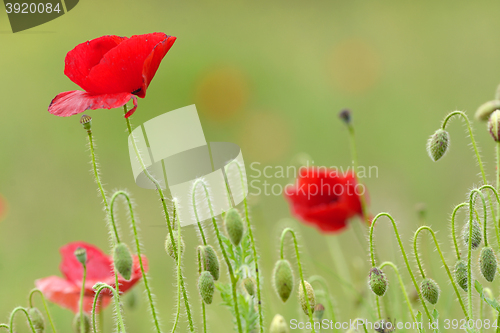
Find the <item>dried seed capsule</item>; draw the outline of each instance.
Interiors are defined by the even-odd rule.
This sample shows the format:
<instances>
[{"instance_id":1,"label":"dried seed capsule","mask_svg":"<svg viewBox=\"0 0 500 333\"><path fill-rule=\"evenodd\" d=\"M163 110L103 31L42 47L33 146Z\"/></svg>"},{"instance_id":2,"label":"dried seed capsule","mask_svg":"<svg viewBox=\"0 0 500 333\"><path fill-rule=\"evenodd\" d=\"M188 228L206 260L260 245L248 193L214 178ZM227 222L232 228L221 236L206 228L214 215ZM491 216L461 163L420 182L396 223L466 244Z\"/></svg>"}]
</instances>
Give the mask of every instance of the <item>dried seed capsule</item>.
<instances>
[{"instance_id":1,"label":"dried seed capsule","mask_svg":"<svg viewBox=\"0 0 500 333\"><path fill-rule=\"evenodd\" d=\"M370 271L369 276L369 284L370 288L375 294L379 296L383 296L385 293L388 287L388 280L383 271L376 267L372 267Z\"/></svg>"},{"instance_id":2,"label":"dried seed capsule","mask_svg":"<svg viewBox=\"0 0 500 333\"><path fill-rule=\"evenodd\" d=\"M80 331L81 327L80 317L80 313L77 313L74 318L73 323L73 328L76 333L90 333L91 329L90 330L91 323L90 319L88 315L84 313L83 315L84 325L84 331L82 332Z\"/></svg>"},{"instance_id":3,"label":"dried seed capsule","mask_svg":"<svg viewBox=\"0 0 500 333\"><path fill-rule=\"evenodd\" d=\"M284 302L286 302L291 294L292 290L293 290L294 280L293 272L289 261L285 259L280 259L282 260L277 261L274 268L273 277L273 282L274 288L280 298Z\"/></svg>"},{"instance_id":4,"label":"dried seed capsule","mask_svg":"<svg viewBox=\"0 0 500 333\"><path fill-rule=\"evenodd\" d=\"M495 253L491 247L487 246L482 249L480 255L479 261L481 272L483 276L487 281L491 282L494 280L497 268L497 259Z\"/></svg>"},{"instance_id":5,"label":"dried seed capsule","mask_svg":"<svg viewBox=\"0 0 500 333\"><path fill-rule=\"evenodd\" d=\"M208 246L202 246L202 258L204 258L204 264L201 266L207 271L209 271L212 275L215 281L219 280L220 271L219 260L217 255L214 249L211 245L206 245Z\"/></svg>"},{"instance_id":6,"label":"dried seed capsule","mask_svg":"<svg viewBox=\"0 0 500 333\"><path fill-rule=\"evenodd\" d=\"M133 264L133 259L130 251L128 247L125 243L118 243L115 247L113 253L113 258L115 267L122 277L127 281L131 279Z\"/></svg>"},{"instance_id":7,"label":"dried seed capsule","mask_svg":"<svg viewBox=\"0 0 500 333\"><path fill-rule=\"evenodd\" d=\"M273 319L271 324L269 333L289 333L289 329L287 324L283 316L276 314Z\"/></svg>"},{"instance_id":8,"label":"dried seed capsule","mask_svg":"<svg viewBox=\"0 0 500 333\"><path fill-rule=\"evenodd\" d=\"M74 254L78 261L83 265L85 265L87 261L87 252L85 248L79 247L75 250Z\"/></svg>"},{"instance_id":9,"label":"dried seed capsule","mask_svg":"<svg viewBox=\"0 0 500 333\"><path fill-rule=\"evenodd\" d=\"M90 116L86 115L82 115L81 119L80 117L80 122L83 126L85 130L90 131L91 129L91 122L92 118Z\"/></svg>"},{"instance_id":10,"label":"dried seed capsule","mask_svg":"<svg viewBox=\"0 0 500 333\"><path fill-rule=\"evenodd\" d=\"M497 110L493 112L489 118L488 123L488 129L491 135L496 142L500 142L500 110Z\"/></svg>"},{"instance_id":11,"label":"dried seed capsule","mask_svg":"<svg viewBox=\"0 0 500 333\"><path fill-rule=\"evenodd\" d=\"M481 243L482 239L482 230L480 224L475 220L474 219L472 226L472 240L471 245L473 250L477 249ZM464 227L463 232L463 237L465 245L468 246L469 238L469 236L470 222L467 222Z\"/></svg>"},{"instance_id":12,"label":"dried seed capsule","mask_svg":"<svg viewBox=\"0 0 500 333\"><path fill-rule=\"evenodd\" d=\"M234 246L238 246L240 243L243 236L244 231L244 227L242 219L239 213L235 208L231 208L226 214L225 219L225 227L229 238Z\"/></svg>"},{"instance_id":13,"label":"dried seed capsule","mask_svg":"<svg viewBox=\"0 0 500 333\"><path fill-rule=\"evenodd\" d=\"M492 100L481 105L477 110L475 114L475 118L478 120L486 121L488 120L490 116L495 110L500 109L500 100Z\"/></svg>"},{"instance_id":14,"label":"dried seed capsule","mask_svg":"<svg viewBox=\"0 0 500 333\"><path fill-rule=\"evenodd\" d=\"M28 309L29 318L30 318L36 333L43 333L45 328L45 324L43 316L41 312L36 308L32 308L34 307Z\"/></svg>"},{"instance_id":15,"label":"dried seed capsule","mask_svg":"<svg viewBox=\"0 0 500 333\"><path fill-rule=\"evenodd\" d=\"M299 301L301 306L303 310L306 315L309 315L309 313L307 305L307 299L309 300L309 304L311 312L312 313L314 313L316 302L315 293L313 287L306 281L304 281L305 287L305 292L301 282L299 288ZM307 298L306 300L306 296L307 294Z\"/></svg>"},{"instance_id":16,"label":"dried seed capsule","mask_svg":"<svg viewBox=\"0 0 500 333\"><path fill-rule=\"evenodd\" d=\"M352 115L351 110L349 109L344 109L338 114L339 118L347 124L349 124L351 123Z\"/></svg>"},{"instance_id":17,"label":"dried seed capsule","mask_svg":"<svg viewBox=\"0 0 500 333\"><path fill-rule=\"evenodd\" d=\"M250 296L254 296L256 292L256 282L254 278L248 277L243 280L243 285L245 289Z\"/></svg>"},{"instance_id":18,"label":"dried seed capsule","mask_svg":"<svg viewBox=\"0 0 500 333\"><path fill-rule=\"evenodd\" d=\"M428 140L427 146L427 150L429 155L433 161L439 160L446 152L448 150L450 138L448 132L442 129L438 129Z\"/></svg>"},{"instance_id":19,"label":"dried seed capsule","mask_svg":"<svg viewBox=\"0 0 500 333\"><path fill-rule=\"evenodd\" d=\"M421 286L422 295L428 302L432 304L436 304L439 298L440 290L438 285L434 280L427 278L422 281Z\"/></svg>"},{"instance_id":20,"label":"dried seed capsule","mask_svg":"<svg viewBox=\"0 0 500 333\"><path fill-rule=\"evenodd\" d=\"M468 280L467 273L467 265L465 261L463 260L458 260L455 266L455 280L464 291L467 291Z\"/></svg>"},{"instance_id":21,"label":"dried seed capsule","mask_svg":"<svg viewBox=\"0 0 500 333\"><path fill-rule=\"evenodd\" d=\"M203 301L207 304L211 304L212 302L215 288L215 284L214 279L211 273L207 271L203 271L199 277L198 283L198 287L200 295Z\"/></svg>"},{"instance_id":22,"label":"dried seed capsule","mask_svg":"<svg viewBox=\"0 0 500 333\"><path fill-rule=\"evenodd\" d=\"M314 316L315 320L320 321L322 320L325 310L325 307L320 303L317 303L314 309Z\"/></svg>"},{"instance_id":23,"label":"dried seed capsule","mask_svg":"<svg viewBox=\"0 0 500 333\"><path fill-rule=\"evenodd\" d=\"M165 243L165 249L168 255L175 260L177 256L177 255L174 250L170 235L167 235ZM185 244L183 238L181 237L180 245L181 255L184 253L185 248ZM174 233L174 240L176 247L177 252L178 250L178 246L179 242L178 241L178 237L177 233Z\"/></svg>"}]
</instances>

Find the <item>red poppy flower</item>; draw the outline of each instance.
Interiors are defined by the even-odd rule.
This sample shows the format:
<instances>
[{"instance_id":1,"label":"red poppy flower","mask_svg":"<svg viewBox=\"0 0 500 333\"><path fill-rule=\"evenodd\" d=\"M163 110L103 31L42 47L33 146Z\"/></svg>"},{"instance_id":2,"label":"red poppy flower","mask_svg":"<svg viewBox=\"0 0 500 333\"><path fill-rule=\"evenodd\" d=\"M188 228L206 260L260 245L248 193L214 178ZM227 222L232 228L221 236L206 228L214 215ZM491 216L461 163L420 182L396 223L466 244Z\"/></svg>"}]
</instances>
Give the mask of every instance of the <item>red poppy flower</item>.
<instances>
[{"instance_id":1,"label":"red poppy flower","mask_svg":"<svg viewBox=\"0 0 500 333\"><path fill-rule=\"evenodd\" d=\"M137 96L144 98L148 87L156 72L162 60L177 38L163 33L153 33L143 35L136 35L129 38L112 35L103 36L78 45L68 53L65 59L65 75L85 91L69 91L58 94L52 101L49 107L49 112L55 115L65 117L84 112L89 109L95 110L101 108L109 109L123 106L132 98L135 106L126 114L126 118L134 113L137 107Z\"/></svg>"},{"instance_id":2,"label":"red poppy flower","mask_svg":"<svg viewBox=\"0 0 500 333\"><path fill-rule=\"evenodd\" d=\"M347 226L347 220L356 215L362 216L362 209L360 196L364 190L357 185L353 172L342 175L336 170L318 167L300 168L299 176L295 185L290 185L286 187L284 193L290 204L292 212L299 218L305 222L314 225L324 232L339 232Z\"/></svg>"},{"instance_id":3,"label":"red poppy flower","mask_svg":"<svg viewBox=\"0 0 500 333\"><path fill-rule=\"evenodd\" d=\"M62 307L69 309L75 313L79 312L79 305L80 293L82 285L83 269L82 265L76 258L74 254L75 250L79 247L87 249L87 273L85 285L84 302L84 311L89 313L91 312L95 293L92 287L98 282L103 282L115 288L115 279L113 271L113 262L111 257L106 255L98 248L90 244L83 242L72 242L62 247L60 251L62 258L60 269L65 277L52 276L35 281L36 287L41 290L46 298ZM120 293L124 293L136 284L142 276L137 256L134 256L133 272L130 281L126 281L119 274L119 289ZM101 303L103 308L109 304L112 298L112 293L108 290L101 291ZM143 255L143 262L147 271L147 260Z\"/></svg>"}]
</instances>

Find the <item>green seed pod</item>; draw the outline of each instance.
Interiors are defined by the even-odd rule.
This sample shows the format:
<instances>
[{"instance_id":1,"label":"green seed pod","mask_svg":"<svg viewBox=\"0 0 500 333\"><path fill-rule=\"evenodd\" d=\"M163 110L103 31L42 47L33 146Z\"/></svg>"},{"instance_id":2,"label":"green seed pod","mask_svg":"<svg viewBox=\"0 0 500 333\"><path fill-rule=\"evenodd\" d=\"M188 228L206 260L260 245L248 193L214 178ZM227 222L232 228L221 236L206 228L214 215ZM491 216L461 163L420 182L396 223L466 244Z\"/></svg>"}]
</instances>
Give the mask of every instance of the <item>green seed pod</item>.
<instances>
[{"instance_id":1,"label":"green seed pod","mask_svg":"<svg viewBox=\"0 0 500 333\"><path fill-rule=\"evenodd\" d=\"M214 279L211 273L207 271L203 271L200 276L198 282L198 287L200 295L203 301L207 304L211 304L212 302L215 288L215 284Z\"/></svg>"},{"instance_id":2,"label":"green seed pod","mask_svg":"<svg viewBox=\"0 0 500 333\"><path fill-rule=\"evenodd\" d=\"M369 276L369 284L370 288L375 294L379 296L383 296L385 293L388 287L388 280L383 271L376 267L372 267L370 271Z\"/></svg>"},{"instance_id":3,"label":"green seed pod","mask_svg":"<svg viewBox=\"0 0 500 333\"><path fill-rule=\"evenodd\" d=\"M219 278L220 274L220 269L219 260L217 255L214 249L211 245L206 245L208 246L203 246L201 247L202 251L202 258L204 258L204 263L202 266L205 270L210 272L216 282Z\"/></svg>"},{"instance_id":4,"label":"green seed pod","mask_svg":"<svg viewBox=\"0 0 500 333\"><path fill-rule=\"evenodd\" d=\"M495 110L491 115L489 118L488 123L488 129L491 135L496 142L500 142L500 110Z\"/></svg>"},{"instance_id":5,"label":"green seed pod","mask_svg":"<svg viewBox=\"0 0 500 333\"><path fill-rule=\"evenodd\" d=\"M91 122L92 118L90 116L86 115L82 115L81 119L80 117L80 122L83 126L85 130L90 131L91 129Z\"/></svg>"},{"instance_id":6,"label":"green seed pod","mask_svg":"<svg viewBox=\"0 0 500 333\"><path fill-rule=\"evenodd\" d=\"M321 303L317 303L314 310L314 316L315 320L320 321L322 320L325 310L325 308Z\"/></svg>"},{"instance_id":7,"label":"green seed pod","mask_svg":"<svg viewBox=\"0 0 500 333\"><path fill-rule=\"evenodd\" d=\"M500 100L492 100L481 105L477 110L475 114L475 117L477 120L486 121L488 120L490 116L495 110L500 109Z\"/></svg>"},{"instance_id":8,"label":"green seed pod","mask_svg":"<svg viewBox=\"0 0 500 333\"><path fill-rule=\"evenodd\" d=\"M471 244L472 250L474 250L478 248L481 243L482 239L482 230L480 224L475 220L473 221L472 230L472 240ZM470 222L467 222L464 227L463 232L463 237L465 245L468 247Z\"/></svg>"},{"instance_id":9,"label":"green seed pod","mask_svg":"<svg viewBox=\"0 0 500 333\"><path fill-rule=\"evenodd\" d=\"M455 280L464 291L467 291L467 284L468 280L467 273L467 265L465 261L463 260L458 260L455 266Z\"/></svg>"},{"instance_id":10,"label":"green seed pod","mask_svg":"<svg viewBox=\"0 0 500 333\"><path fill-rule=\"evenodd\" d=\"M289 329L287 324L283 316L276 314L273 319L270 328L269 333L289 333Z\"/></svg>"},{"instance_id":11,"label":"green seed pod","mask_svg":"<svg viewBox=\"0 0 500 333\"><path fill-rule=\"evenodd\" d=\"M83 265L85 265L87 261L87 252L85 248L79 247L75 250L74 254L77 260Z\"/></svg>"},{"instance_id":12,"label":"green seed pod","mask_svg":"<svg viewBox=\"0 0 500 333\"><path fill-rule=\"evenodd\" d=\"M494 280L497 268L497 259L495 253L491 247L487 246L482 249L480 254L479 261L481 272L483 276L487 281L491 282Z\"/></svg>"},{"instance_id":13,"label":"green seed pod","mask_svg":"<svg viewBox=\"0 0 500 333\"><path fill-rule=\"evenodd\" d=\"M115 247L113 253L113 258L115 267L122 277L127 281L131 279L133 264L133 259L130 251L128 247L125 243L118 243Z\"/></svg>"},{"instance_id":14,"label":"green seed pod","mask_svg":"<svg viewBox=\"0 0 500 333\"><path fill-rule=\"evenodd\" d=\"M313 287L306 281L304 281L306 291L304 293L304 288L302 287L302 283L300 283L299 288L299 301L301 306L303 310L306 315L309 315L309 313L307 305L307 299L309 300L309 304L311 312L312 313L314 313L316 302L315 293ZM307 298L306 300L306 296L307 294Z\"/></svg>"},{"instance_id":15,"label":"green seed pod","mask_svg":"<svg viewBox=\"0 0 500 333\"><path fill-rule=\"evenodd\" d=\"M254 296L256 292L256 282L254 278L248 277L243 280L243 285L245 289L250 296Z\"/></svg>"},{"instance_id":16,"label":"green seed pod","mask_svg":"<svg viewBox=\"0 0 500 333\"><path fill-rule=\"evenodd\" d=\"M238 246L240 243L243 236L244 231L244 227L242 219L239 213L235 208L231 208L226 214L225 219L225 226L227 234L234 246Z\"/></svg>"},{"instance_id":17,"label":"green seed pod","mask_svg":"<svg viewBox=\"0 0 500 333\"><path fill-rule=\"evenodd\" d=\"M427 278L422 281L421 285L421 289L422 295L428 302L432 304L436 304L439 298L440 290L438 285L434 280Z\"/></svg>"},{"instance_id":18,"label":"green seed pod","mask_svg":"<svg viewBox=\"0 0 500 333\"><path fill-rule=\"evenodd\" d=\"M438 129L428 140L427 146L427 150L430 157L433 161L439 160L445 154L448 149L449 145L450 137L448 132L442 129Z\"/></svg>"},{"instance_id":19,"label":"green seed pod","mask_svg":"<svg viewBox=\"0 0 500 333\"><path fill-rule=\"evenodd\" d=\"M167 235L165 242L165 249L168 255L175 260L177 256L174 250L170 235ZM180 248L181 252L181 256L184 252L185 248L185 244L183 239L181 236ZM176 250L179 251L177 247L179 243L178 241L178 237L177 233L174 233L174 241L176 246Z\"/></svg>"},{"instance_id":20,"label":"green seed pod","mask_svg":"<svg viewBox=\"0 0 500 333\"><path fill-rule=\"evenodd\" d=\"M77 313L74 318L73 323L73 328L76 333L90 333L91 331L91 324L90 317L86 314L85 313L83 314L84 320L84 332L82 332L80 331L81 327L80 317L80 313Z\"/></svg>"},{"instance_id":21,"label":"green seed pod","mask_svg":"<svg viewBox=\"0 0 500 333\"><path fill-rule=\"evenodd\" d=\"M34 307L28 309L29 318L30 318L36 333L43 333L45 328L45 324L43 316L41 312L36 308L32 308Z\"/></svg>"},{"instance_id":22,"label":"green seed pod","mask_svg":"<svg viewBox=\"0 0 500 333\"><path fill-rule=\"evenodd\" d=\"M280 298L284 302L286 302L290 296L293 289L294 283L294 277L290 262L286 259L282 259L277 261L274 268L273 277L273 282L274 288Z\"/></svg>"}]
</instances>

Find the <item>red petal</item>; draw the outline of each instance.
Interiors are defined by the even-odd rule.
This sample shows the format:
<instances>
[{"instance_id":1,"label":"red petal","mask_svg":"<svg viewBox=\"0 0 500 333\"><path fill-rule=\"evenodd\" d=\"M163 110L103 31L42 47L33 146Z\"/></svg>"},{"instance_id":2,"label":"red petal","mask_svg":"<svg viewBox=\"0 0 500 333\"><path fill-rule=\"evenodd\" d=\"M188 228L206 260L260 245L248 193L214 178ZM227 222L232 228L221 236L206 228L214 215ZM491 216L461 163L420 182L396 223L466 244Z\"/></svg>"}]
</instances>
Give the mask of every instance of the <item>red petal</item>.
<instances>
[{"instance_id":1,"label":"red petal","mask_svg":"<svg viewBox=\"0 0 500 333\"><path fill-rule=\"evenodd\" d=\"M103 36L98 38L78 45L66 55L65 62L65 69L64 73L75 83L79 85L83 89L87 91L93 86L88 83L87 77L94 66L98 65L104 55L123 41L127 39L126 37L122 37L111 35Z\"/></svg>"},{"instance_id":2,"label":"red petal","mask_svg":"<svg viewBox=\"0 0 500 333\"><path fill-rule=\"evenodd\" d=\"M113 276L112 260L99 249L93 245L83 242L72 242L62 247L60 250L62 257L62 261L60 267L61 272L63 273L67 280L77 285L79 285L82 279L83 273L83 268L80 262L76 258L74 254L75 250L79 247L85 248L87 251L87 281L106 281Z\"/></svg>"},{"instance_id":3,"label":"red petal","mask_svg":"<svg viewBox=\"0 0 500 333\"><path fill-rule=\"evenodd\" d=\"M65 117L81 113L89 109L93 110L102 108L109 109L121 107L127 103L131 98L134 99L134 109L130 110L129 113L133 113L137 106L136 97L130 93L104 94L100 95L92 95L86 92L76 90L78 91L69 91L58 94L52 101L48 109L50 113L58 116Z\"/></svg>"},{"instance_id":4,"label":"red petal","mask_svg":"<svg viewBox=\"0 0 500 333\"><path fill-rule=\"evenodd\" d=\"M147 88L154 76L162 60L171 47L177 38L169 35L168 38L163 40L158 44L157 44L153 50L148 56L144 62L143 69L143 86L140 93L137 94L139 97L144 98L146 93Z\"/></svg>"},{"instance_id":5,"label":"red petal","mask_svg":"<svg viewBox=\"0 0 500 333\"><path fill-rule=\"evenodd\" d=\"M102 58L99 63L91 69L87 79L85 90L93 94L103 94L127 92L130 93L134 92L141 97L145 97L145 90L155 73L161 61L173 42L168 41L170 37L163 33L151 33L153 34L137 35L123 41L116 47L108 51ZM146 73L147 77L143 78L143 72L145 61L154 52ZM158 54L153 50L159 45Z\"/></svg>"}]
</instances>

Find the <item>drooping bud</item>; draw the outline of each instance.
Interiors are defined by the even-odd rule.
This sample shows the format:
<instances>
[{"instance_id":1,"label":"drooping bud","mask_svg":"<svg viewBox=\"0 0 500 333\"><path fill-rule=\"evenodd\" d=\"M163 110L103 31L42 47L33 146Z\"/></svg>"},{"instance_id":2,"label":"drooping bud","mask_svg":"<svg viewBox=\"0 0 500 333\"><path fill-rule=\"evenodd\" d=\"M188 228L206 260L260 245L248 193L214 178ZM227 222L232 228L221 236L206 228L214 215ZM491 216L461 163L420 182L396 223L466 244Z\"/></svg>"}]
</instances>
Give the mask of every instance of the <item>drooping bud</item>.
<instances>
[{"instance_id":1,"label":"drooping bud","mask_svg":"<svg viewBox=\"0 0 500 333\"><path fill-rule=\"evenodd\" d=\"M165 249L168 255L175 260L176 256L177 258L177 253L175 253L174 249L170 235L167 235L165 243ZM183 238L181 237L180 245L181 255L184 253L185 245ZM174 233L174 240L176 247L177 252L178 250L179 243L178 241L178 237L177 233Z\"/></svg>"},{"instance_id":2,"label":"drooping bud","mask_svg":"<svg viewBox=\"0 0 500 333\"><path fill-rule=\"evenodd\" d=\"M225 226L227 234L233 245L238 246L240 243L243 236L244 231L244 227L242 219L240 213L234 208L230 208L226 214L225 219Z\"/></svg>"},{"instance_id":3,"label":"drooping bud","mask_svg":"<svg viewBox=\"0 0 500 333\"><path fill-rule=\"evenodd\" d=\"M198 283L198 287L200 295L203 301L207 304L211 304L212 302L214 293L215 285L214 279L211 273L207 271L203 271L199 277Z\"/></svg>"},{"instance_id":4,"label":"drooping bud","mask_svg":"<svg viewBox=\"0 0 500 333\"><path fill-rule=\"evenodd\" d=\"M320 303L317 303L314 310L314 317L317 321L321 321L323 317L325 311L325 307Z\"/></svg>"},{"instance_id":5,"label":"drooping bud","mask_svg":"<svg viewBox=\"0 0 500 333\"><path fill-rule=\"evenodd\" d=\"M500 109L500 100L492 100L481 105L477 110L475 114L475 117L477 120L486 121L488 120L490 116L495 110Z\"/></svg>"},{"instance_id":6,"label":"drooping bud","mask_svg":"<svg viewBox=\"0 0 500 333\"><path fill-rule=\"evenodd\" d=\"M214 249L211 245L201 246L202 252L202 258L204 258L204 262L202 266L207 271L211 273L215 281L219 280L220 271L219 260L217 255Z\"/></svg>"},{"instance_id":7,"label":"drooping bud","mask_svg":"<svg viewBox=\"0 0 500 333\"><path fill-rule=\"evenodd\" d=\"M488 129L491 135L496 142L500 142L500 110L495 110L491 115L489 118L488 123Z\"/></svg>"},{"instance_id":8,"label":"drooping bud","mask_svg":"<svg viewBox=\"0 0 500 333\"><path fill-rule=\"evenodd\" d=\"M75 250L74 254L76 258L82 265L86 265L87 259L87 252L85 248L79 247Z\"/></svg>"},{"instance_id":9,"label":"drooping bud","mask_svg":"<svg viewBox=\"0 0 500 333\"><path fill-rule=\"evenodd\" d=\"M422 281L421 286L422 295L428 302L432 304L436 304L439 298L440 290L438 284L432 279L427 278Z\"/></svg>"},{"instance_id":10,"label":"drooping bud","mask_svg":"<svg viewBox=\"0 0 500 333\"><path fill-rule=\"evenodd\" d=\"M90 333L91 329L90 330L91 324L91 323L90 319L88 315L84 313L83 316L84 323L83 324L83 332L81 332L81 322L80 313L77 313L74 318L73 323L73 328L76 333Z\"/></svg>"},{"instance_id":11,"label":"drooping bud","mask_svg":"<svg viewBox=\"0 0 500 333\"><path fill-rule=\"evenodd\" d=\"M289 329L287 324L283 316L276 314L273 319L271 324L269 333L289 333Z\"/></svg>"},{"instance_id":12,"label":"drooping bud","mask_svg":"<svg viewBox=\"0 0 500 333\"><path fill-rule=\"evenodd\" d=\"M128 247L125 243L118 243L115 247L113 253L113 258L115 267L122 277L127 281L131 279L133 264L133 259L130 251Z\"/></svg>"},{"instance_id":13,"label":"drooping bud","mask_svg":"<svg viewBox=\"0 0 500 333\"><path fill-rule=\"evenodd\" d=\"M455 266L455 279L459 286L465 291L467 291L468 285L467 269L467 265L465 261L463 260L458 260Z\"/></svg>"},{"instance_id":14,"label":"drooping bud","mask_svg":"<svg viewBox=\"0 0 500 333\"><path fill-rule=\"evenodd\" d=\"M338 114L339 118L347 124L350 124L352 117L350 109L344 109Z\"/></svg>"},{"instance_id":15,"label":"drooping bud","mask_svg":"<svg viewBox=\"0 0 500 333\"><path fill-rule=\"evenodd\" d=\"M482 231L481 227L478 222L474 219L472 226L472 235L471 240L472 238L471 244L472 250L474 250L478 248L481 243L482 239ZM463 239L466 246L468 246L469 240L469 236L470 222L467 222L464 227L463 232Z\"/></svg>"},{"instance_id":16,"label":"drooping bud","mask_svg":"<svg viewBox=\"0 0 500 333\"><path fill-rule=\"evenodd\" d=\"M309 315L309 310L307 306L307 301L308 298L311 313L314 313L316 304L316 299L314 290L310 283L306 281L304 281L305 287L305 292L301 282L299 288L299 301L301 306L303 310L306 315Z\"/></svg>"},{"instance_id":17,"label":"drooping bud","mask_svg":"<svg viewBox=\"0 0 500 333\"><path fill-rule=\"evenodd\" d=\"M481 272L483 276L487 281L491 282L494 280L497 268L497 259L495 253L491 247L487 246L482 249L480 254L479 261Z\"/></svg>"},{"instance_id":18,"label":"drooping bud","mask_svg":"<svg viewBox=\"0 0 500 333\"><path fill-rule=\"evenodd\" d=\"M28 314L31 321L36 332L37 333L43 333L45 328L45 324L43 316L41 312L36 308L33 307L28 309Z\"/></svg>"},{"instance_id":19,"label":"drooping bud","mask_svg":"<svg viewBox=\"0 0 500 333\"><path fill-rule=\"evenodd\" d=\"M383 271L376 267L372 267L370 271L369 276L369 285L371 290L378 296L383 296L385 293L388 287L388 280Z\"/></svg>"},{"instance_id":20,"label":"drooping bud","mask_svg":"<svg viewBox=\"0 0 500 333\"><path fill-rule=\"evenodd\" d=\"M428 140L427 146L427 150L430 157L433 161L439 160L446 152L448 150L450 138L448 132L442 129L438 129Z\"/></svg>"},{"instance_id":21,"label":"drooping bud","mask_svg":"<svg viewBox=\"0 0 500 333\"><path fill-rule=\"evenodd\" d=\"M92 118L90 116L86 115L82 115L81 119L80 117L80 122L83 126L85 130L90 131L91 129L91 122Z\"/></svg>"},{"instance_id":22,"label":"drooping bud","mask_svg":"<svg viewBox=\"0 0 500 333\"><path fill-rule=\"evenodd\" d=\"M245 289L250 296L254 296L256 292L256 282L254 278L248 277L243 280L243 285Z\"/></svg>"},{"instance_id":23,"label":"drooping bud","mask_svg":"<svg viewBox=\"0 0 500 333\"><path fill-rule=\"evenodd\" d=\"M293 289L294 283L294 277L290 262L286 259L282 259L277 261L274 268L273 277L273 282L274 288L280 298L284 302L286 302L290 296Z\"/></svg>"}]
</instances>

